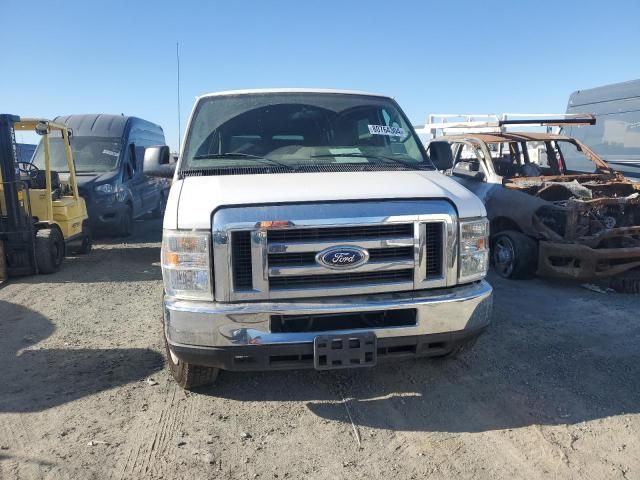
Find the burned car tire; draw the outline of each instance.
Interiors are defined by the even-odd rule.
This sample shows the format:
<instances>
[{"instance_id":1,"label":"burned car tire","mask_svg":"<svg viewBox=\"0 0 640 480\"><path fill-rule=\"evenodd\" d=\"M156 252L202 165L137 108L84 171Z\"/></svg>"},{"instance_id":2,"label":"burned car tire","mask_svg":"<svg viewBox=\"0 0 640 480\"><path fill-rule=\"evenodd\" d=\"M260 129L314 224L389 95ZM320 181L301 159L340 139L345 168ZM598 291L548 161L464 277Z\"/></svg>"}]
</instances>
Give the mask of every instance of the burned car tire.
<instances>
[{"instance_id":1,"label":"burned car tire","mask_svg":"<svg viewBox=\"0 0 640 480\"><path fill-rule=\"evenodd\" d=\"M534 275L537 267L538 253L538 246L535 240L519 232L508 230L499 233L493 238L491 253L492 262L497 273L504 278L519 279L529 278Z\"/></svg>"},{"instance_id":2,"label":"burned car tire","mask_svg":"<svg viewBox=\"0 0 640 480\"><path fill-rule=\"evenodd\" d=\"M214 383L218 376L219 372L219 368L195 365L184 362L176 357L171 351L165 336L165 346L168 365L174 379L183 389L190 390L197 387L209 385Z\"/></svg>"},{"instance_id":3,"label":"burned car tire","mask_svg":"<svg viewBox=\"0 0 640 480\"><path fill-rule=\"evenodd\" d=\"M609 287L619 293L623 293L640 294L640 269L634 269L614 277L609 280Z\"/></svg>"}]
</instances>

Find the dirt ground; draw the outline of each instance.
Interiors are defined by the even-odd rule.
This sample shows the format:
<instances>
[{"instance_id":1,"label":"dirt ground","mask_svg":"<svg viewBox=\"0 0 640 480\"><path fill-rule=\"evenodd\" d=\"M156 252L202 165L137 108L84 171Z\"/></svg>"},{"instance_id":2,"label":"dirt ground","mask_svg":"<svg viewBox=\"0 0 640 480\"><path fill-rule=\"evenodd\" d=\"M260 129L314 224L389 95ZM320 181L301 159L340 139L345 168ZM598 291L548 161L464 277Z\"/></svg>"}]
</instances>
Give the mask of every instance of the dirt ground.
<instances>
[{"instance_id":1,"label":"dirt ground","mask_svg":"<svg viewBox=\"0 0 640 480\"><path fill-rule=\"evenodd\" d=\"M594 293L575 284L539 280L512 282L490 277L496 291L493 324L471 352L451 361L417 360L381 364L376 368L337 372L222 373L215 387L188 394L175 385L165 368L161 336L161 276L158 264L160 225L157 221L136 222L136 234L125 243L105 240L87 257L68 258L58 274L18 279L0 288L0 479L249 478L267 479L570 478L640 478L640 296Z\"/></svg>"}]
</instances>

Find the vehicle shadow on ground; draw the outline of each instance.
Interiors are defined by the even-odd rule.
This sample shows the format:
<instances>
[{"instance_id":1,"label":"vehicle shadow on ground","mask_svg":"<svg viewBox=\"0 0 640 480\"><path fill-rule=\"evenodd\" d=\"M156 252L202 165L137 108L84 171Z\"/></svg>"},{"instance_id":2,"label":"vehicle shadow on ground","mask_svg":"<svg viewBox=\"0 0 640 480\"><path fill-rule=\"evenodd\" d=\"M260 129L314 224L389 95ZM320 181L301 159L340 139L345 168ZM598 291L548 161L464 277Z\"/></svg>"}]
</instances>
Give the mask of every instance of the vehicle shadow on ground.
<instances>
[{"instance_id":1,"label":"vehicle shadow on ground","mask_svg":"<svg viewBox=\"0 0 640 480\"><path fill-rule=\"evenodd\" d=\"M122 281L131 282L139 282L161 280L162 276L160 265L160 247L150 246L138 246L98 245L87 255L65 258L59 270L53 274L45 275L35 275L11 278L11 283L38 284L46 285L58 283L68 283L85 284Z\"/></svg>"},{"instance_id":2,"label":"vehicle shadow on ground","mask_svg":"<svg viewBox=\"0 0 640 480\"><path fill-rule=\"evenodd\" d=\"M130 245L134 244L160 242L162 237L162 219L152 219L142 218L134 221L132 233L129 237L120 237L114 234L114 232L104 228L98 230L93 233L94 240L94 244L101 245L109 245L126 243Z\"/></svg>"},{"instance_id":3,"label":"vehicle shadow on ground","mask_svg":"<svg viewBox=\"0 0 640 480\"><path fill-rule=\"evenodd\" d=\"M640 325L637 318L637 298L621 295L606 303L600 293L582 292L574 286L566 286L535 280L535 288L544 295L538 299L527 296L527 282L510 282L493 279L496 292L493 324L472 350L453 360L424 359L382 363L373 369L360 369L329 372L301 371L234 374L223 372L217 385L199 393L246 401L304 401L311 412L321 418L350 423L343 399L347 399L349 410L356 424L373 428L409 431L477 432L537 425L572 424L616 415L640 413ZM577 295L582 297L572 302L562 301Z\"/></svg>"},{"instance_id":4,"label":"vehicle shadow on ground","mask_svg":"<svg viewBox=\"0 0 640 480\"><path fill-rule=\"evenodd\" d=\"M55 327L49 319L27 308L3 301L0 301L0 377L0 412L37 412L118 386L143 379L163 368L164 359L158 352L148 349L133 348L121 349L37 349L36 344L53 334Z\"/></svg>"}]
</instances>

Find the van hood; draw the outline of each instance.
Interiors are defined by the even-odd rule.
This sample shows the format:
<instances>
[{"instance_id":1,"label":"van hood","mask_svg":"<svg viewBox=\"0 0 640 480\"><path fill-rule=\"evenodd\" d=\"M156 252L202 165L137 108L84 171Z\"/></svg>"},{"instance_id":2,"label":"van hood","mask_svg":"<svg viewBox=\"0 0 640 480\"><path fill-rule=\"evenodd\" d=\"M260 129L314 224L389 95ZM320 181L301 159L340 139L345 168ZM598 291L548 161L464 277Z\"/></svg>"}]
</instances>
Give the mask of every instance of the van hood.
<instances>
[{"instance_id":1,"label":"van hood","mask_svg":"<svg viewBox=\"0 0 640 480\"><path fill-rule=\"evenodd\" d=\"M110 171L108 172L76 173L76 178L79 186L89 186L94 184L96 185L105 183L114 182L118 177L118 171Z\"/></svg>"},{"instance_id":2,"label":"van hood","mask_svg":"<svg viewBox=\"0 0 640 480\"><path fill-rule=\"evenodd\" d=\"M210 229L212 212L223 206L254 205L269 203L289 203L306 202L395 199L417 199L434 198L449 199L456 207L461 218L486 216L484 205L474 194L456 182L436 171L387 171L383 172L366 172L302 173L190 177L174 182L168 201L164 224L166 229Z\"/></svg>"}]
</instances>

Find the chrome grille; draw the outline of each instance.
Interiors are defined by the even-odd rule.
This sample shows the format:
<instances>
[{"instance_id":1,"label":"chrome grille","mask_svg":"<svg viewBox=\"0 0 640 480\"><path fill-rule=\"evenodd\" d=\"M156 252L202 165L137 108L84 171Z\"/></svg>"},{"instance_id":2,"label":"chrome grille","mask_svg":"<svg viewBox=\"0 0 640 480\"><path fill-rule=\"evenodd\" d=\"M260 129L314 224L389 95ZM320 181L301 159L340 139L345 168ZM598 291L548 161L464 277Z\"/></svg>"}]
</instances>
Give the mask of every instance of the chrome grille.
<instances>
[{"instance_id":1,"label":"chrome grille","mask_svg":"<svg viewBox=\"0 0 640 480\"><path fill-rule=\"evenodd\" d=\"M385 285L412 290L415 264L414 241L414 223L382 225L273 230L267 232L267 249L268 279L271 292L304 289L347 287L353 288ZM338 271L329 269L316 263L316 254L325 249L347 243L365 248L369 245L369 260L364 266Z\"/></svg>"},{"instance_id":2,"label":"chrome grille","mask_svg":"<svg viewBox=\"0 0 640 480\"><path fill-rule=\"evenodd\" d=\"M213 227L215 296L218 301L237 301L320 297L408 291L454 285L457 279L457 217L454 207L446 200L400 200L396 201L342 202L254 207L229 207L214 214ZM354 267L336 270L318 263L315 258L321 251L338 246L352 246L367 250L368 261Z\"/></svg>"}]
</instances>

